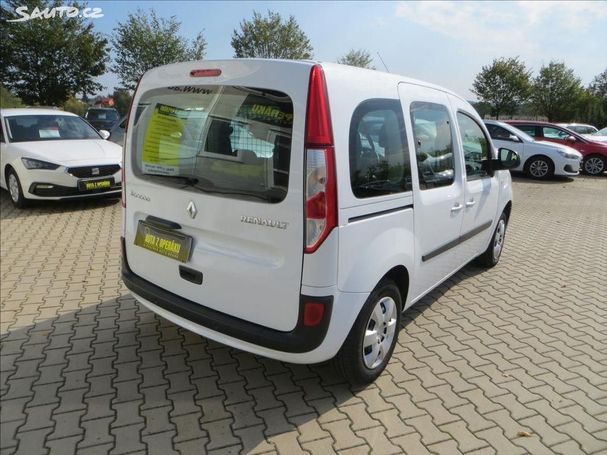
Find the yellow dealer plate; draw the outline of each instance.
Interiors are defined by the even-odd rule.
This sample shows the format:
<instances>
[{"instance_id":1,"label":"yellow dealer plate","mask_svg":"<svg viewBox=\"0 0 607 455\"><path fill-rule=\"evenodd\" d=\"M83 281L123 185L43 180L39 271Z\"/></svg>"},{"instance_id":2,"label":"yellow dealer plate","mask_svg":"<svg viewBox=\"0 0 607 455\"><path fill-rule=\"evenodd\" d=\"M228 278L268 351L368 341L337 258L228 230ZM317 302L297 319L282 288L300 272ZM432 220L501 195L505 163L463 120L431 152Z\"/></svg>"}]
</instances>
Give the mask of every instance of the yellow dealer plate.
<instances>
[{"instance_id":1,"label":"yellow dealer plate","mask_svg":"<svg viewBox=\"0 0 607 455\"><path fill-rule=\"evenodd\" d=\"M140 220L138 226L134 244L156 253L185 263L189 259L192 243L192 237L178 233L174 231L157 227Z\"/></svg>"},{"instance_id":2,"label":"yellow dealer plate","mask_svg":"<svg viewBox=\"0 0 607 455\"><path fill-rule=\"evenodd\" d=\"M79 191L109 190L114 184L114 178L106 178L105 179L89 180L80 180L78 183L78 187Z\"/></svg>"}]
</instances>

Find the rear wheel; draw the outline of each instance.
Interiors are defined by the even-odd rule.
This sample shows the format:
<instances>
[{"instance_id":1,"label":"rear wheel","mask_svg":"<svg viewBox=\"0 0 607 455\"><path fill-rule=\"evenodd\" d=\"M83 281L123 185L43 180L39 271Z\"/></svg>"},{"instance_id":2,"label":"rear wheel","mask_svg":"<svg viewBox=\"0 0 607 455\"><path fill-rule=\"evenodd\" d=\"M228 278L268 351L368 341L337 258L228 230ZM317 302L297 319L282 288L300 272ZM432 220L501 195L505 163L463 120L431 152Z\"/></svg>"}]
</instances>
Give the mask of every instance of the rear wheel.
<instances>
[{"instance_id":1,"label":"rear wheel","mask_svg":"<svg viewBox=\"0 0 607 455\"><path fill-rule=\"evenodd\" d=\"M602 157L598 155L591 155L584 160L583 165L583 169L586 174L591 175L600 175L605 171L607 167L606 160Z\"/></svg>"},{"instance_id":2,"label":"rear wheel","mask_svg":"<svg viewBox=\"0 0 607 455\"><path fill-rule=\"evenodd\" d=\"M497 223L494 233L488 246L484 253L477 258L475 262L481 267L490 268L494 267L499 261L504 246L507 223L507 216L503 212Z\"/></svg>"},{"instance_id":3,"label":"rear wheel","mask_svg":"<svg viewBox=\"0 0 607 455\"><path fill-rule=\"evenodd\" d=\"M337 366L342 372L345 378L353 385L363 385L373 382L384 370L391 356L397 341L402 308L401 296L398 287L390 280L382 280L368 298L335 360Z\"/></svg>"},{"instance_id":4,"label":"rear wheel","mask_svg":"<svg viewBox=\"0 0 607 455\"><path fill-rule=\"evenodd\" d=\"M539 155L530 158L527 162L525 166L525 172L531 177L535 179L544 179L552 177L554 174L554 165L551 159L545 156Z\"/></svg>"},{"instance_id":5,"label":"rear wheel","mask_svg":"<svg viewBox=\"0 0 607 455\"><path fill-rule=\"evenodd\" d=\"M24 197L21 185L18 177L16 173L13 169L9 169L6 176L7 180L7 185L12 202L15 207L20 208L24 208L27 203L27 199Z\"/></svg>"}]
</instances>

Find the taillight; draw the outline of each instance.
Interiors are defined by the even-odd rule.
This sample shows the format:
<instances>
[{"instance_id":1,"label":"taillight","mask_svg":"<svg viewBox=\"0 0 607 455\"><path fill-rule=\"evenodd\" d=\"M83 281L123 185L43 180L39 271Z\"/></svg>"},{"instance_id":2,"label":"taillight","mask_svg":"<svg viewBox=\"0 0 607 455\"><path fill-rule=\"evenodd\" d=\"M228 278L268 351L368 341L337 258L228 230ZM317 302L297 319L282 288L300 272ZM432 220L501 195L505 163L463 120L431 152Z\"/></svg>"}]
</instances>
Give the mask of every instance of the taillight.
<instances>
[{"instance_id":1,"label":"taillight","mask_svg":"<svg viewBox=\"0 0 607 455\"><path fill-rule=\"evenodd\" d=\"M141 81L141 77L137 83L132 97L129 106L127 113L127 117L125 123L123 146L121 168L121 197L122 207L126 208L126 184L125 180L126 176L125 167L126 145L126 141L131 112L136 94Z\"/></svg>"},{"instance_id":2,"label":"taillight","mask_svg":"<svg viewBox=\"0 0 607 455\"><path fill-rule=\"evenodd\" d=\"M305 198L306 236L305 253L314 253L337 224L337 200L335 166L334 149L331 120L324 74L321 65L316 65L311 69L306 119L305 148L306 178L305 185Z\"/></svg>"}]
</instances>

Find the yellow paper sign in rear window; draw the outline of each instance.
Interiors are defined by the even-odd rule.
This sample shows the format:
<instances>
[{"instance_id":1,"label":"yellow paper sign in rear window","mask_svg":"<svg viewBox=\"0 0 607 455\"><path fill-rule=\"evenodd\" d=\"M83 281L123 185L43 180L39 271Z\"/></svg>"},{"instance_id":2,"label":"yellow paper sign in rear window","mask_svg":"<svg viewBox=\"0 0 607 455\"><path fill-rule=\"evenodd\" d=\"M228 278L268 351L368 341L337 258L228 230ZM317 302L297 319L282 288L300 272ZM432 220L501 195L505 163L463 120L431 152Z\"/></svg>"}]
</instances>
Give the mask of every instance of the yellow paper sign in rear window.
<instances>
[{"instance_id":1,"label":"yellow paper sign in rear window","mask_svg":"<svg viewBox=\"0 0 607 455\"><path fill-rule=\"evenodd\" d=\"M182 151L182 147L181 143L187 117L187 112L186 110L159 103L155 107L145 134L142 158L144 172L148 172L156 174L175 175L179 173L179 167Z\"/></svg>"}]
</instances>

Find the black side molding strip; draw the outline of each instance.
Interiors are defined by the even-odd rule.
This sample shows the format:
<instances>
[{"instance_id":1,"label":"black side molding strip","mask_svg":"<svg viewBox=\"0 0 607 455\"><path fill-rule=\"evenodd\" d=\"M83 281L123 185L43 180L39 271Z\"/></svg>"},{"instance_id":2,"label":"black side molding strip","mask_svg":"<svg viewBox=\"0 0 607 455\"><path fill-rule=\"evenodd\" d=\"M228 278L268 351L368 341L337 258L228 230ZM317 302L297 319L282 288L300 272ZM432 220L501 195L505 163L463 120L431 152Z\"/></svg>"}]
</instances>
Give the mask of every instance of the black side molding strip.
<instances>
[{"instance_id":1,"label":"black side molding strip","mask_svg":"<svg viewBox=\"0 0 607 455\"><path fill-rule=\"evenodd\" d=\"M350 218L348 220L349 223L355 222L375 217L396 212L408 210L414 208L414 204L409 204L404 206L398 207L391 209L375 212L363 215Z\"/></svg>"},{"instance_id":2,"label":"black side molding strip","mask_svg":"<svg viewBox=\"0 0 607 455\"><path fill-rule=\"evenodd\" d=\"M300 296L298 321L294 329L288 332L276 330L219 312L174 294L138 276L130 269L126 255L125 239L121 236L122 250L122 279L129 290L148 301L170 312L194 323L237 339L267 348L290 353L302 353L310 351L318 347L326 337L330 321L332 310L333 296L317 297ZM311 327L303 325L305 302L316 302L323 303L325 307L323 318L317 326ZM273 297L268 293L268 299Z\"/></svg>"},{"instance_id":3,"label":"black side molding strip","mask_svg":"<svg viewBox=\"0 0 607 455\"><path fill-rule=\"evenodd\" d=\"M422 262L425 262L445 252L479 234L490 227L492 225L492 221L489 221L474 229L438 248L422 256Z\"/></svg>"}]
</instances>

